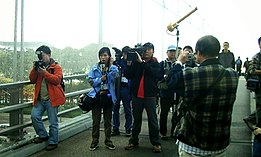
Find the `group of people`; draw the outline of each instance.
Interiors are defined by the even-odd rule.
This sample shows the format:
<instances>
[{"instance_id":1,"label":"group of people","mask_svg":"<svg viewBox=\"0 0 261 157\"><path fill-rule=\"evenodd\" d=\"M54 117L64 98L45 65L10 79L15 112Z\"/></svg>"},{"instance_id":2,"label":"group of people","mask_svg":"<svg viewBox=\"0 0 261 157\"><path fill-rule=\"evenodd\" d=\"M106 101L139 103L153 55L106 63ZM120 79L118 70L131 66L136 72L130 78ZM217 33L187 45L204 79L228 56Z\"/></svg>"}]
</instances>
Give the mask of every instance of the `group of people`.
<instances>
[{"instance_id":1,"label":"group of people","mask_svg":"<svg viewBox=\"0 0 261 157\"><path fill-rule=\"evenodd\" d=\"M229 44L228 42L224 42L223 44L223 48L222 52L218 55L218 58L221 64L226 68L232 68L236 70L239 76L243 75L242 74L242 67L245 68L245 72L244 75L246 75L248 71L250 65L250 61L248 60L248 56L246 59L244 63L242 61L239 55L235 61L234 53L229 50Z\"/></svg>"},{"instance_id":2,"label":"group of people","mask_svg":"<svg viewBox=\"0 0 261 157\"><path fill-rule=\"evenodd\" d=\"M211 35L207 35L200 38L197 42L195 47L195 51L189 46L184 47L182 52L174 45L169 46L166 53L168 58L160 62L154 57L154 45L150 42L143 44L144 52L135 52L136 60L128 58L130 48L127 46L122 49L122 56L119 60L113 61L109 47L103 47L98 51L99 62L93 66L88 74L87 79L93 88L88 94L91 97L96 97L99 101L97 105L92 110L92 139L89 150L95 150L99 147L100 127L102 113L104 118L105 145L109 150L114 150L115 146L111 140L111 136L120 135L119 109L121 100L123 105L125 113L125 135L130 138L125 150L132 150L139 146L139 135L141 131L143 110L145 109L147 113L149 132L149 138L153 148L153 152L158 153L162 151L160 139L167 139L167 118L171 107L173 111L171 135L177 137L178 152L181 157L194 156L225 156L230 140L230 130L233 105L236 98L236 94L238 82L238 74L234 69L235 62L233 54L228 51L228 42L223 43L224 51L219 53L221 46L217 38ZM37 49L39 59L43 61L45 66L32 69L29 77L31 82L36 84L35 89L34 105L32 111L32 122L38 137L33 140L34 143L40 143L46 141L49 143L46 150L52 150L58 147L58 117L57 119L58 106L65 103L65 97L60 82L62 78L62 68L51 57L51 52L48 46L42 46ZM256 140L258 144L260 133L260 100L257 93L257 106L256 114L251 116L256 118L254 130L256 135ZM49 135L45 129L41 119L46 109L49 121ZM260 58L256 57L256 64L253 64L253 72L261 76ZM156 110L158 93L160 98L160 119L158 123ZM182 138L174 135L178 128L177 126L183 126ZM182 119L178 119L179 115L182 115ZM255 92L260 93L259 90Z\"/></svg>"},{"instance_id":3,"label":"group of people","mask_svg":"<svg viewBox=\"0 0 261 157\"><path fill-rule=\"evenodd\" d=\"M103 109L104 118L105 136L105 146L110 149L115 149L115 147L110 139L112 135L119 135L119 103L117 96L123 101L122 92L130 97L127 102L123 103L126 121L125 126L125 133L130 136L129 143L123 148L126 150L132 150L139 146L139 135L141 131L143 110L145 109L147 113L149 132L149 138L153 148L153 152L158 153L162 151L160 139L167 139L167 118L171 107L173 110L172 125L176 126L181 125L186 128L183 134L184 138L178 138L177 143L179 147L179 155L182 156L196 155L201 156L207 155L218 156L225 156L226 149L229 144L231 120L233 105L236 98L236 94L238 82L238 74L234 69L223 67L217 58L220 50L220 44L217 38L208 34L199 39L196 44L195 53L190 46L186 46L183 51L179 51L175 45L169 46L167 50L167 59L159 63L154 56L154 44L147 42L143 46L146 50L142 53L136 52L136 60L128 60L128 48L123 49L123 62L119 61L116 65L112 60L110 49L105 47L99 50L99 63L94 65L88 75L88 80L94 88L90 92L89 96L100 95L103 93L101 86L107 83L106 97L112 100L98 104L96 109L92 110L93 121L92 142L89 148L91 150L98 148L99 138L99 123L101 119L101 109ZM158 93L160 98L160 121L157 120L156 106ZM175 121L181 112L185 107L189 108L184 115L182 121ZM101 64L106 64L107 70L103 72L104 66L100 67ZM203 97L199 96L207 90L209 92ZM126 92L121 91L121 87L126 87ZM193 107L186 106L193 103ZM207 88L214 84L213 88ZM171 130L171 136L175 136ZM112 123L107 122L113 119ZM220 80L215 79L220 77Z\"/></svg>"}]
</instances>

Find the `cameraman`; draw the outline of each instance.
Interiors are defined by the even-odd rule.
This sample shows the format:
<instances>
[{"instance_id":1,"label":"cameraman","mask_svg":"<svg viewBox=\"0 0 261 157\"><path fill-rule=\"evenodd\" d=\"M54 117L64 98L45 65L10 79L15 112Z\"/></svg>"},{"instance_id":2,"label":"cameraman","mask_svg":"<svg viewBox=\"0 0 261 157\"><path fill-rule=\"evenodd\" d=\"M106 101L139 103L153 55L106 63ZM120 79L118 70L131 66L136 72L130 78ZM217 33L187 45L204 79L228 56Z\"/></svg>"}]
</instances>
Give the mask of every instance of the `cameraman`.
<instances>
[{"instance_id":1,"label":"cameraman","mask_svg":"<svg viewBox=\"0 0 261 157\"><path fill-rule=\"evenodd\" d=\"M117 103L114 104L113 111L113 130L111 135L114 136L119 135L120 133L119 129L120 125L119 114L120 104L121 100L124 108L125 116L125 132L127 137L131 137L132 121L131 103L130 86L130 81L126 78L126 74L127 58L127 54L130 48L129 46L124 46L121 52L119 49L114 48L115 52L116 52L115 56L116 60L114 63L118 68L120 72L120 77L118 78L116 91L117 93Z\"/></svg>"},{"instance_id":2,"label":"cameraman","mask_svg":"<svg viewBox=\"0 0 261 157\"><path fill-rule=\"evenodd\" d=\"M149 135L150 141L153 146L153 152L157 153L161 152L161 146L159 134L159 128L157 119L156 108L156 99L158 91L157 84L159 73L160 68L157 59L153 57L154 49L154 45L148 42L143 45L145 52L140 53L136 52L137 57L137 61L127 61L126 76L131 81L132 104L134 121L133 126L131 138L129 140L129 144L125 148L125 150L129 150L133 149L138 146L139 142L139 134L141 130L142 120L142 114L145 107L147 113L149 130Z\"/></svg>"},{"instance_id":3,"label":"cameraman","mask_svg":"<svg viewBox=\"0 0 261 157\"><path fill-rule=\"evenodd\" d=\"M62 69L59 64L54 61L51 57L51 49L47 46L43 45L36 50L36 54L38 54L39 61L35 62L34 66L30 73L29 78L31 83L35 84L34 98L32 111L31 116L33 126L38 136L32 142L36 143L40 143L48 140L49 145L45 149L49 151L57 148L58 144L58 119L57 114L59 105L65 104L65 97L64 92L60 84L63 75L62 73ZM49 136L43 124L42 117L45 111L47 111L48 118L49 124Z\"/></svg>"}]
</instances>

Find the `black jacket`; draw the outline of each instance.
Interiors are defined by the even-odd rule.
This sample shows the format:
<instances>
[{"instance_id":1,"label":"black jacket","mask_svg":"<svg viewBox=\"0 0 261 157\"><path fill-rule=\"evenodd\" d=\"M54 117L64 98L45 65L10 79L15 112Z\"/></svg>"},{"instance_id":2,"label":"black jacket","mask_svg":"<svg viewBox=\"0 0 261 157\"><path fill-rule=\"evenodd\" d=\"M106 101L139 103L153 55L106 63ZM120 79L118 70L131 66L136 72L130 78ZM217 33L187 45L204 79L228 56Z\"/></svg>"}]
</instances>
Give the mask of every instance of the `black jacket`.
<instances>
[{"instance_id":1,"label":"black jacket","mask_svg":"<svg viewBox=\"0 0 261 157\"><path fill-rule=\"evenodd\" d=\"M138 91L140 82L143 73L144 71L144 97L156 97L158 93L157 83L159 78L159 74L160 68L158 61L154 58L153 58L147 62L137 63L139 62L133 62L131 66L127 66L126 71L126 77L131 80L131 92L133 96L137 96Z\"/></svg>"}]
</instances>

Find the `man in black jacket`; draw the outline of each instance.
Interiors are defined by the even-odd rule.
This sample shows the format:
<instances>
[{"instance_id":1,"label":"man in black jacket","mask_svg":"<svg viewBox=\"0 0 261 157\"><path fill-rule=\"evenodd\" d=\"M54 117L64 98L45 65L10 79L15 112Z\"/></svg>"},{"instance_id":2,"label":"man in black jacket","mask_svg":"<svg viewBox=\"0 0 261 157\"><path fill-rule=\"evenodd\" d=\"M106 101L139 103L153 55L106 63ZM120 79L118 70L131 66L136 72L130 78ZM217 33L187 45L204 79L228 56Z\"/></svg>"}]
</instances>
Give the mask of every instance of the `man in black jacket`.
<instances>
[{"instance_id":1,"label":"man in black jacket","mask_svg":"<svg viewBox=\"0 0 261 157\"><path fill-rule=\"evenodd\" d=\"M138 146L139 142L139 138L138 137L141 130L142 120L142 114L144 107L147 113L149 130L149 135L150 141L153 146L153 151L157 153L161 152L161 146L159 134L159 129L157 117L156 112L156 98L158 91L157 84L159 72L160 68L157 59L153 57L154 49L154 45L150 43L146 43L142 46L147 50L144 53L140 54L136 52L137 60L133 61L127 61L126 76L129 79L131 79L131 86L132 100L133 114L134 120L131 138L130 137L129 144L124 148L127 150L133 149Z\"/></svg>"}]
</instances>

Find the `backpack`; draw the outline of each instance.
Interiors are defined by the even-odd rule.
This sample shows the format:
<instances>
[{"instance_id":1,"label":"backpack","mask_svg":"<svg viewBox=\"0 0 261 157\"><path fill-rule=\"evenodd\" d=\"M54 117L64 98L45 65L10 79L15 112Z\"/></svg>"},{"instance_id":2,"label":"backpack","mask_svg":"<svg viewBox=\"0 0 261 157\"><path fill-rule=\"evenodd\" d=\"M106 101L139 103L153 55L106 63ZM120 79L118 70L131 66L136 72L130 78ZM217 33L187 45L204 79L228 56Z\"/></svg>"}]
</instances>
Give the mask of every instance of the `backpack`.
<instances>
[{"instance_id":1,"label":"backpack","mask_svg":"<svg viewBox=\"0 0 261 157\"><path fill-rule=\"evenodd\" d=\"M172 67L172 63L168 63L170 62L166 60L163 61L164 75L168 75ZM159 89L167 90L168 88L167 84L165 79L161 80L160 80L157 85L158 86L158 90Z\"/></svg>"},{"instance_id":2,"label":"backpack","mask_svg":"<svg viewBox=\"0 0 261 157\"><path fill-rule=\"evenodd\" d=\"M241 65L242 63L240 59L237 59L236 62L237 65Z\"/></svg>"},{"instance_id":3,"label":"backpack","mask_svg":"<svg viewBox=\"0 0 261 157\"><path fill-rule=\"evenodd\" d=\"M60 83L61 86L64 92L65 92L65 85L64 80L62 75L62 77ZM50 73L53 74L54 74L54 69L51 69Z\"/></svg>"},{"instance_id":4,"label":"backpack","mask_svg":"<svg viewBox=\"0 0 261 157\"><path fill-rule=\"evenodd\" d=\"M64 81L63 76L62 76L60 84L64 92L65 92L65 85Z\"/></svg>"}]
</instances>

